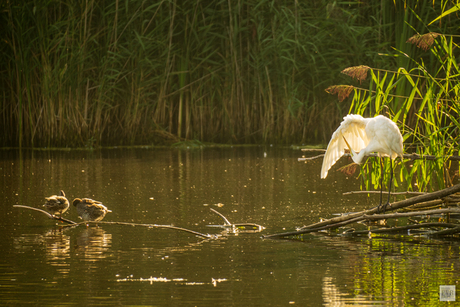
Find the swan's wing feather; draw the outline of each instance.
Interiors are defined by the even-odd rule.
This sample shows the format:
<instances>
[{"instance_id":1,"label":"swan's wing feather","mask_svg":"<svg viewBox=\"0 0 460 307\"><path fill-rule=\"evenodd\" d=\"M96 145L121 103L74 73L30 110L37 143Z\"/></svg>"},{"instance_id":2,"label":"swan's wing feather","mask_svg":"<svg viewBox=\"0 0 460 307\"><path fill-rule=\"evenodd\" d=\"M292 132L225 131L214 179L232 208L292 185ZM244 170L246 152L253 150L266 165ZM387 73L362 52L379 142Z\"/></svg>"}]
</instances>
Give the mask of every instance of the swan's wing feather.
<instances>
[{"instance_id":1,"label":"swan's wing feather","mask_svg":"<svg viewBox=\"0 0 460 307\"><path fill-rule=\"evenodd\" d=\"M365 128L368 120L359 115L350 114L344 117L344 119L338 128L333 134L327 148L323 161L321 172L321 178L326 178L328 171L344 153L347 146L343 138L345 138L354 151L359 151L365 147L366 147L369 141L366 135Z\"/></svg>"}]
</instances>

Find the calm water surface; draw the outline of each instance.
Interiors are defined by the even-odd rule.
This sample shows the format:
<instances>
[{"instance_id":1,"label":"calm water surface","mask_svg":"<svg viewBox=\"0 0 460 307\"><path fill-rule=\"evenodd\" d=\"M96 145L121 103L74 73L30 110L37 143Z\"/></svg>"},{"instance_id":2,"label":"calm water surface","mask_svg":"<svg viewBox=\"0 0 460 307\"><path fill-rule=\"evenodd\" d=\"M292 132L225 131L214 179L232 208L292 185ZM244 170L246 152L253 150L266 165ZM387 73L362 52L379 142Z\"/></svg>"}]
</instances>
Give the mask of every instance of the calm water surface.
<instances>
[{"instance_id":1,"label":"calm water surface","mask_svg":"<svg viewBox=\"0 0 460 307\"><path fill-rule=\"evenodd\" d=\"M447 302L439 302L439 285L459 285L459 241L438 241L410 236L369 238L351 238L321 234L311 234L297 240L263 240L261 235L286 231L329 217L338 212L358 211L375 205L378 196L369 198L365 195L342 196L343 192L360 189L359 181L332 170L326 180L319 179L321 159L305 164L296 160L303 154L298 150L289 148L255 147L241 148L172 149L110 149L94 151L28 151L0 150L0 178L1 182L0 241L0 305L75 306L115 305L146 306L338 306L352 305L369 306L447 306ZM17 204L41 208L45 197L58 193L62 188L70 200L76 197L87 197L99 200L113 211L103 221L174 225L203 233L222 234L218 239L203 239L188 233L165 229L106 224L65 228L40 212L12 207ZM262 225L267 228L258 233L228 233L209 225L220 225L224 221L209 208L217 210L233 222L250 222ZM71 208L63 217L79 222L76 211ZM337 164L346 165L345 159Z\"/></svg>"}]
</instances>

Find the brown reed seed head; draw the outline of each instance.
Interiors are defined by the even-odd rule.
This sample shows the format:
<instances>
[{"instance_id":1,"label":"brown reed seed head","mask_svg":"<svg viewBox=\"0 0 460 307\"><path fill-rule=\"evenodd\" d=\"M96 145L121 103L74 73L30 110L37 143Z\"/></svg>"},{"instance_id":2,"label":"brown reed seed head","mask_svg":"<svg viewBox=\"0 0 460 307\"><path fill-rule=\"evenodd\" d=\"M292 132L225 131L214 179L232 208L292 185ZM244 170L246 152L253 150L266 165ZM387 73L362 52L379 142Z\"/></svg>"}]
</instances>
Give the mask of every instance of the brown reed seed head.
<instances>
[{"instance_id":1,"label":"brown reed seed head","mask_svg":"<svg viewBox=\"0 0 460 307\"><path fill-rule=\"evenodd\" d=\"M341 73L345 74L360 81L360 83L367 78L367 73L369 69L372 69L368 66L364 65L359 65L361 66L356 66L345 68Z\"/></svg>"},{"instance_id":2,"label":"brown reed seed head","mask_svg":"<svg viewBox=\"0 0 460 307\"><path fill-rule=\"evenodd\" d=\"M419 48L420 48L426 51L427 50L431 47L434 42L435 38L442 34L440 34L435 32L431 32L423 35L417 34L408 39L406 42L414 44Z\"/></svg>"},{"instance_id":3,"label":"brown reed seed head","mask_svg":"<svg viewBox=\"0 0 460 307\"><path fill-rule=\"evenodd\" d=\"M354 88L353 86L349 85L334 85L325 89L326 92L333 95L336 94L338 95L338 98L340 102L341 102L347 98L350 94Z\"/></svg>"}]
</instances>

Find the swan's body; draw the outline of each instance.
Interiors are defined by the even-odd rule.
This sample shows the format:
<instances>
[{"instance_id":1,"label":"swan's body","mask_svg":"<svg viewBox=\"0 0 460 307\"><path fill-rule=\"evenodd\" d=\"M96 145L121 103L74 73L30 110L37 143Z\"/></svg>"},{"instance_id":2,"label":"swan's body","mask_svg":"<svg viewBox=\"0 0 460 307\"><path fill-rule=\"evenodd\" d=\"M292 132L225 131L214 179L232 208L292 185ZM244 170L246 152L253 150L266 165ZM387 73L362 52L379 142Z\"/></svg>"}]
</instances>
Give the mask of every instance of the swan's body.
<instances>
[{"instance_id":1,"label":"swan's body","mask_svg":"<svg viewBox=\"0 0 460 307\"><path fill-rule=\"evenodd\" d=\"M44 198L46 199L46 203L43 205L51 214L56 215L59 213L60 218L64 212L69 208L69 202L65 196L64 190L60 190L60 195L55 195L48 197Z\"/></svg>"},{"instance_id":2,"label":"swan's body","mask_svg":"<svg viewBox=\"0 0 460 307\"><path fill-rule=\"evenodd\" d=\"M333 134L326 151L323 161L321 172L321 178L326 178L328 171L345 152L347 147L346 140L350 146L352 154L352 158L355 163L361 164L364 157L373 152L377 152L381 156L389 156L392 160L399 156L403 159L403 139L398 127L395 123L386 117L381 115L373 118L364 118L359 115L350 114L346 116L338 128Z\"/></svg>"},{"instance_id":3,"label":"swan's body","mask_svg":"<svg viewBox=\"0 0 460 307\"><path fill-rule=\"evenodd\" d=\"M106 213L110 212L112 211L106 208L101 202L86 198L81 199L77 198L73 200L73 204L76 208L79 215L84 221L101 221L105 217Z\"/></svg>"},{"instance_id":4,"label":"swan's body","mask_svg":"<svg viewBox=\"0 0 460 307\"><path fill-rule=\"evenodd\" d=\"M346 147L350 149L352 158L355 163L361 164L366 156L371 153L376 152L382 157L387 156L391 158L390 162L397 157L403 158L403 139L399 129L396 124L385 116L379 115L373 118L363 118L362 116L350 114L345 116L339 127L333 134L326 151L323 161L321 172L321 178L326 178L328 171L345 152ZM391 189L392 171L391 170L390 185L390 191Z\"/></svg>"}]
</instances>

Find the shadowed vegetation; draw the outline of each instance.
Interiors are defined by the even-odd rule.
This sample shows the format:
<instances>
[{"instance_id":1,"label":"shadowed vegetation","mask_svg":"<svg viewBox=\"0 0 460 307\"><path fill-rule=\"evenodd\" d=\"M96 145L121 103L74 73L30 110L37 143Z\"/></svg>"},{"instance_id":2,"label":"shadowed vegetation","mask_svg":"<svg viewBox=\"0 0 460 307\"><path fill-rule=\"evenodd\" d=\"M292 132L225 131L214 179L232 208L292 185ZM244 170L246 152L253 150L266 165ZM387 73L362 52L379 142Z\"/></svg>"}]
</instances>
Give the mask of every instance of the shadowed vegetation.
<instances>
[{"instance_id":1,"label":"shadowed vegetation","mask_svg":"<svg viewBox=\"0 0 460 307\"><path fill-rule=\"evenodd\" d=\"M338 120L346 109L336 104L336 100L324 93L324 88L342 79L337 71L364 60L375 65L378 61L376 51L390 43L382 29L394 27L378 23L380 9L358 2L337 3L326 1L135 1L74 1L70 3L50 1L8 1L1 4L2 53L1 70L1 138L3 146L86 146L158 143L162 140L175 142L182 139L229 143L275 142L279 143L316 142L326 139L335 125L330 118Z\"/></svg>"},{"instance_id":2,"label":"shadowed vegetation","mask_svg":"<svg viewBox=\"0 0 460 307\"><path fill-rule=\"evenodd\" d=\"M404 67L409 71L414 64L391 48L407 52L406 40L418 31L424 34L424 21L435 19L446 7L445 3L417 2L413 8L403 0L378 3L355 1L339 2L323 0L307 1L270 1L266 0L214 1L169 0L161 1L107 1L83 0L69 2L48 0L42 1L14 0L1 3L0 23L3 41L1 45L0 138L3 146L61 147L174 143L183 140L228 143L285 143L326 142L342 117L349 109L349 102L341 103L323 91L328 86L345 82L349 78L338 73L346 67L363 64L386 69ZM443 30L452 25L443 18ZM407 87L398 84L397 89L402 94ZM436 33L445 33L436 25Z\"/></svg>"}]
</instances>

